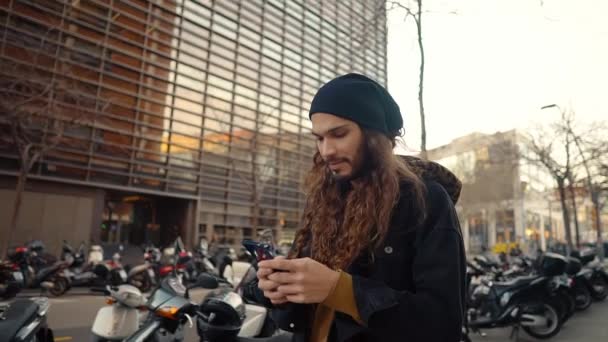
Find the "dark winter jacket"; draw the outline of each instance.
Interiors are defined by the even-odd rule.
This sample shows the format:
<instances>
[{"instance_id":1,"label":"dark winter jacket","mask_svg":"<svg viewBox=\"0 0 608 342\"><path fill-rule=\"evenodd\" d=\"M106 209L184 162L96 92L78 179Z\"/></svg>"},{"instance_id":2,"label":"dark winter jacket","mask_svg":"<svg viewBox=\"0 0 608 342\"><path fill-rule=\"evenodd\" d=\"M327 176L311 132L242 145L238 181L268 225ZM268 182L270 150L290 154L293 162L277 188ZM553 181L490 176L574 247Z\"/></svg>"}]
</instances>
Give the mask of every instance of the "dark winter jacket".
<instances>
[{"instance_id":1,"label":"dark winter jacket","mask_svg":"<svg viewBox=\"0 0 608 342\"><path fill-rule=\"evenodd\" d=\"M348 315L336 312L328 342L340 341L395 341L456 342L460 341L464 313L465 291L465 254L462 236L454 206L460 192L460 182L446 169L436 164L410 158L407 163L424 179L427 190L427 218L423 224L415 226L413 217L408 217L407 196L403 196L396 207L388 234L382 246L374 252L374 257L370 259L368 255L362 255L345 271L352 275L354 294L359 314L364 324L359 324ZM272 310L271 315L279 327L294 334L293 340L297 342L307 342L312 324L314 306L291 303Z\"/></svg>"}]
</instances>

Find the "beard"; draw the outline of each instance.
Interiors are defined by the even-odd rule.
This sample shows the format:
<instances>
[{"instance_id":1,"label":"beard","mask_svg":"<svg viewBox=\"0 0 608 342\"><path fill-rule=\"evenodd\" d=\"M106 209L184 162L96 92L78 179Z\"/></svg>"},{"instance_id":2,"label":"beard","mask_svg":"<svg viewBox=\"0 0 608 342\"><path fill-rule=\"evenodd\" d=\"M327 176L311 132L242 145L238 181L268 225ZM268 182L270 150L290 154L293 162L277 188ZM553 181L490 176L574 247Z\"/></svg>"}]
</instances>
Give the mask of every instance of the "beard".
<instances>
[{"instance_id":1,"label":"beard","mask_svg":"<svg viewBox=\"0 0 608 342\"><path fill-rule=\"evenodd\" d=\"M356 156L352 158L336 158L325 160L325 165L328 173L330 177L336 184L341 185L348 183L352 181L365 175L366 174L364 164L364 160L368 159L369 153L367 148L365 142L361 142L361 144L358 149L358 152ZM337 162L341 162L350 165L350 174L343 175L336 171L331 169L329 165Z\"/></svg>"}]
</instances>

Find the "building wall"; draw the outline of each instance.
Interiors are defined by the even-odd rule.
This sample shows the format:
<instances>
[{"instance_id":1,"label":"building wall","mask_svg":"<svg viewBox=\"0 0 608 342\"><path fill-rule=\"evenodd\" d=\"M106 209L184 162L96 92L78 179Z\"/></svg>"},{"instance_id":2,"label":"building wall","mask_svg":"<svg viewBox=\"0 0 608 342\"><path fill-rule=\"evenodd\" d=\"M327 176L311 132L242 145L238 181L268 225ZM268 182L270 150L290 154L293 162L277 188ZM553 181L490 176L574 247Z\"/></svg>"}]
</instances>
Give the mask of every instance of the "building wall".
<instances>
[{"instance_id":1,"label":"building wall","mask_svg":"<svg viewBox=\"0 0 608 342\"><path fill-rule=\"evenodd\" d=\"M551 180L538 168L521 161L518 154L521 143L517 131L507 131L489 135L476 133L455 139L452 143L429 151L429 157L452 170L463 181L463 187L457 207L461 224L465 230L465 245L469 253L476 253L485 248L490 248L502 243L520 243L523 248L547 247L547 243L563 239L563 224L560 220L561 211L557 210L549 211L548 199L551 195ZM549 235L541 233L545 227Z\"/></svg>"},{"instance_id":2,"label":"building wall","mask_svg":"<svg viewBox=\"0 0 608 342\"><path fill-rule=\"evenodd\" d=\"M77 187L61 186L52 183L42 182L31 182L24 193L16 230L13 234L12 245L18 245L34 239L43 240L49 252L56 254L60 251L62 240L68 240L72 245L76 245L83 241L89 241L94 228L100 226L101 214L98 204L103 203L103 193L94 189L85 189ZM0 217L4 218L0 223L0 236L5 236L13 213L15 193L13 180L6 178L0 178Z\"/></svg>"},{"instance_id":3,"label":"building wall","mask_svg":"<svg viewBox=\"0 0 608 342\"><path fill-rule=\"evenodd\" d=\"M23 77L37 80L42 90L46 84L56 85L67 95L60 98L62 120L80 119L64 132L60 144L34 165L30 178L161 196L176 197L199 201L186 235L193 236L201 225L230 227L246 233L255 228L288 229L292 231L297 227L304 200L299 188L300 180L309 166L314 144L309 132L308 106L319 86L339 74L361 71L386 85L386 22L385 1L253 0L224 1L214 0L134 0L122 1L100 0L74 1L0 0L0 31L4 40L0 42L0 78L18 81ZM0 146L0 174L14 176L18 163L15 145ZM42 119L36 131L43 140L54 132ZM210 222L204 221L219 210L219 215ZM249 185L252 181L264 183L262 187ZM15 94L15 99L23 99L26 94ZM260 176L263 169L270 169L269 174Z\"/></svg>"}]
</instances>

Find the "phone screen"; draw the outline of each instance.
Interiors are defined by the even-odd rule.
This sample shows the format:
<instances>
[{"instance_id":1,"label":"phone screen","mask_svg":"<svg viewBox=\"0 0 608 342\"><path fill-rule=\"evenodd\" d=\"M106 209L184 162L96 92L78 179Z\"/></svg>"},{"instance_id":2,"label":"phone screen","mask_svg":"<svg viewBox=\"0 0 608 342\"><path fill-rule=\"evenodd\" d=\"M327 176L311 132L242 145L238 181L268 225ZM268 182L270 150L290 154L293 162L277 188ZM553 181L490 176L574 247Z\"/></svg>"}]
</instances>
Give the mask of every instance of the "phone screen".
<instances>
[{"instance_id":1,"label":"phone screen","mask_svg":"<svg viewBox=\"0 0 608 342\"><path fill-rule=\"evenodd\" d=\"M275 255L274 248L271 244L266 243L262 243L247 239L245 239L242 243L244 247L248 250L249 253L255 257L258 261L274 259Z\"/></svg>"}]
</instances>

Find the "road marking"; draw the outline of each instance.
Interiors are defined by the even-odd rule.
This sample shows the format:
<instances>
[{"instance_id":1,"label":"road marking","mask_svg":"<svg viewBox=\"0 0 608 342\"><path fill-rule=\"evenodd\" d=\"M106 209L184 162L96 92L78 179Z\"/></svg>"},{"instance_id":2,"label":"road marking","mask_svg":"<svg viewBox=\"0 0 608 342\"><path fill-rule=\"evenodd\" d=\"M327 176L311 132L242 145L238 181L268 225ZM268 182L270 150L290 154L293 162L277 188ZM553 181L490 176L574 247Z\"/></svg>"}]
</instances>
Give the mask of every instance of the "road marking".
<instances>
[{"instance_id":1,"label":"road marking","mask_svg":"<svg viewBox=\"0 0 608 342\"><path fill-rule=\"evenodd\" d=\"M72 337L70 336L66 336L64 337L55 337L54 340L56 342L67 341L71 341L72 339Z\"/></svg>"}]
</instances>

